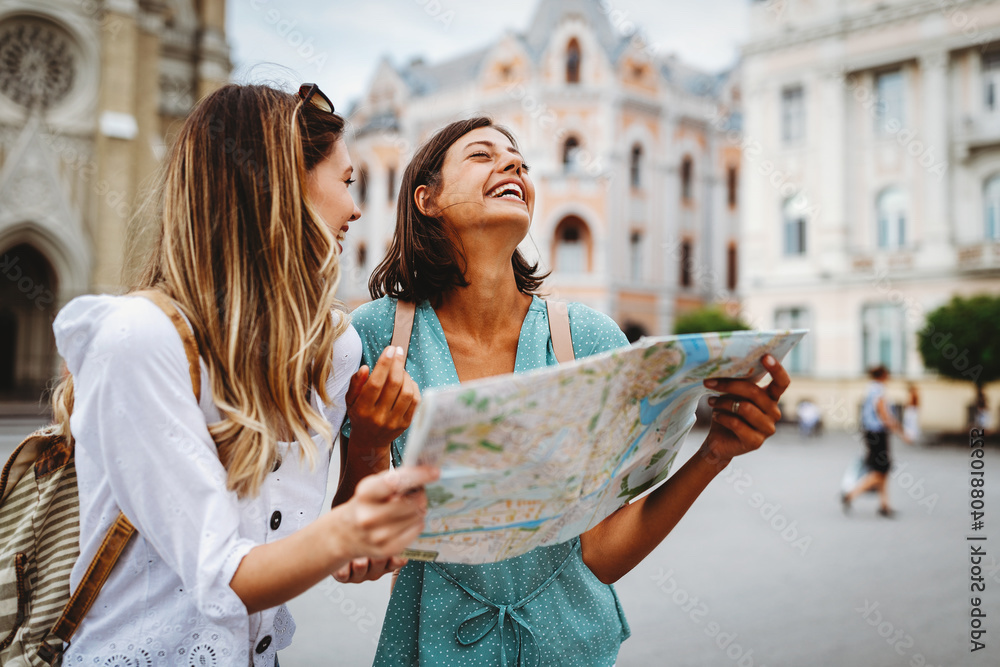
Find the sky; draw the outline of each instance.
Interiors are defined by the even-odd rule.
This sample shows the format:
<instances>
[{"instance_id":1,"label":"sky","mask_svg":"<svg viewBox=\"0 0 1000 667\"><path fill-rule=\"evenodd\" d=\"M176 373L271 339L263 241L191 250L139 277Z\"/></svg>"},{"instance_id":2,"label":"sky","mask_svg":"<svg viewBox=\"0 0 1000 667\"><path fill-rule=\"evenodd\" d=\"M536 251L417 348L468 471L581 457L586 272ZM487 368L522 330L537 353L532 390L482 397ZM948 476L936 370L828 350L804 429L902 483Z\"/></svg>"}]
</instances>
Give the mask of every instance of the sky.
<instances>
[{"instance_id":1,"label":"sky","mask_svg":"<svg viewBox=\"0 0 1000 667\"><path fill-rule=\"evenodd\" d=\"M289 85L307 81L318 83L339 108L345 109L364 92L381 58L387 57L398 66L421 56L426 62L439 62L491 44L506 31L525 32L539 0L507 0L501 4L468 0L229 0L227 7L227 29L234 65L233 78L238 81L268 81ZM745 41L751 0L601 0L614 27L626 34L637 28L660 53L676 53L683 61L708 70L721 70L735 63L739 45Z\"/></svg>"}]
</instances>

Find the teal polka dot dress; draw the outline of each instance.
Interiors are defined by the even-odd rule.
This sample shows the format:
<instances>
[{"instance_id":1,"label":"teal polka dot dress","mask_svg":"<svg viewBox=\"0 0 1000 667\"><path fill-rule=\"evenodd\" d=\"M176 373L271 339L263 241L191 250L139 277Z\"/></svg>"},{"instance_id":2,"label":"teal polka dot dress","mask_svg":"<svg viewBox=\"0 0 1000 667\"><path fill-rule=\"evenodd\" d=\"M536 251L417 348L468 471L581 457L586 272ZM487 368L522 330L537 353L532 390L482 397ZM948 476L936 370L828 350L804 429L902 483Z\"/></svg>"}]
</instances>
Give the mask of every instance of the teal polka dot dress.
<instances>
[{"instance_id":1,"label":"teal polka dot dress","mask_svg":"<svg viewBox=\"0 0 1000 667\"><path fill-rule=\"evenodd\" d=\"M563 543L541 548L498 563L471 565L410 562L402 570L391 597L374 664L380 667L451 665L600 667L614 665L620 645L631 633L613 586L601 583L581 559L579 537ZM425 301L416 307L406 368L421 390L460 382L442 329L433 308ZM575 356L579 358L628 345L624 336L612 319L580 304L568 304ZM515 373L556 364L544 301L535 296L525 318L518 343ZM363 363L372 366L392 338L396 300L385 297L359 307L351 319L363 342ZM406 432L393 443L392 459L398 466L408 436ZM349 437L350 423L345 424L343 433Z\"/></svg>"}]
</instances>

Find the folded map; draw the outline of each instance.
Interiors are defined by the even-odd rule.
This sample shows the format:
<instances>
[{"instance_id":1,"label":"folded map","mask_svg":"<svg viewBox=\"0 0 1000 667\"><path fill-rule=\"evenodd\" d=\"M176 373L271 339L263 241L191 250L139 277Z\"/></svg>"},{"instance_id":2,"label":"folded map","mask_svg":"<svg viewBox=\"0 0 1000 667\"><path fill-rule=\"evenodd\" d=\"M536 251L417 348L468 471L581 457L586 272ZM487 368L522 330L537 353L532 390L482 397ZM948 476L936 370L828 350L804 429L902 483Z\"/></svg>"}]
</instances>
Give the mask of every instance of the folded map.
<instances>
[{"instance_id":1,"label":"folded map","mask_svg":"<svg viewBox=\"0 0 1000 667\"><path fill-rule=\"evenodd\" d=\"M745 331L644 338L629 347L530 372L493 377L425 392L410 429L403 464L430 464L440 467L441 478L426 487L429 505L424 532L404 555L414 559L462 563L487 563L517 556L537 547L563 542L584 532L626 503L665 480L686 435L694 424L698 399L709 391L702 383L707 378L750 377L758 382L766 373L759 359L769 353L780 361L807 331L790 331Z\"/></svg>"}]
</instances>

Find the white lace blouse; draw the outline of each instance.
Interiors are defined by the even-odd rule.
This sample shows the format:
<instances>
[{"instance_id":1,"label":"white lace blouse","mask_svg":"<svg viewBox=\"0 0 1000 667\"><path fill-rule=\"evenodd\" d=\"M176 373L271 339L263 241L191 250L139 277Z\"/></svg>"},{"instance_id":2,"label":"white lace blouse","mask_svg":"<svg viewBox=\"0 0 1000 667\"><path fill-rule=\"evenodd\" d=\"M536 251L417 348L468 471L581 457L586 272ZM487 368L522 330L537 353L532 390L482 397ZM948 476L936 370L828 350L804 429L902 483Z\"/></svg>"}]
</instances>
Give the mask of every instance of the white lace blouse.
<instances>
[{"instance_id":1,"label":"white lace blouse","mask_svg":"<svg viewBox=\"0 0 1000 667\"><path fill-rule=\"evenodd\" d=\"M75 404L70 425L75 438L81 510L81 556L70 577L74 589L120 508L138 529L67 650L63 665L96 665L112 667L251 665L272 667L276 651L289 645L295 626L285 606L250 615L229 584L242 558L256 545L285 537L317 518L323 508L331 453L317 436L318 454L314 469L299 459L293 444L282 444L282 462L267 478L258 497L241 500L226 488L226 475L206 426L221 418L212 400L206 367L202 361L202 399L195 401L183 344L170 320L156 305L140 297L87 296L74 299L58 314L54 326L58 348L75 380ZM334 370L327 386L331 406L316 404L337 432L344 416L344 394L361 358L360 339L352 326L336 343Z\"/></svg>"}]
</instances>

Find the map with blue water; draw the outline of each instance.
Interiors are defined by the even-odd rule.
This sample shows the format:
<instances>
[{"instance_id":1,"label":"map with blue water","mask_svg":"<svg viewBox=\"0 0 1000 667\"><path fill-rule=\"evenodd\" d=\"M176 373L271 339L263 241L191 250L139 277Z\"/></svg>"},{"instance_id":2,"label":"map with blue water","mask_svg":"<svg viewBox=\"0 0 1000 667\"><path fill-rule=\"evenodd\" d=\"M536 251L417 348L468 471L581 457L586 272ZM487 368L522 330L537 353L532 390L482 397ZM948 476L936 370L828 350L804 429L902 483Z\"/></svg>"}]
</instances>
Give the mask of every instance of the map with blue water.
<instances>
[{"instance_id":1,"label":"map with blue water","mask_svg":"<svg viewBox=\"0 0 1000 667\"><path fill-rule=\"evenodd\" d=\"M749 377L760 381L766 374L760 360L767 353L781 360L807 332L797 331L744 331L645 338L628 347L569 363L514 375L498 376L426 392L411 425L404 464L426 463L440 467L441 478L427 487L429 506L424 532L405 554L410 558L461 563L487 563L517 556L536 547L563 542L585 532L623 505L666 479L687 433L693 427L699 398L710 392L702 383L709 378Z\"/></svg>"}]
</instances>

